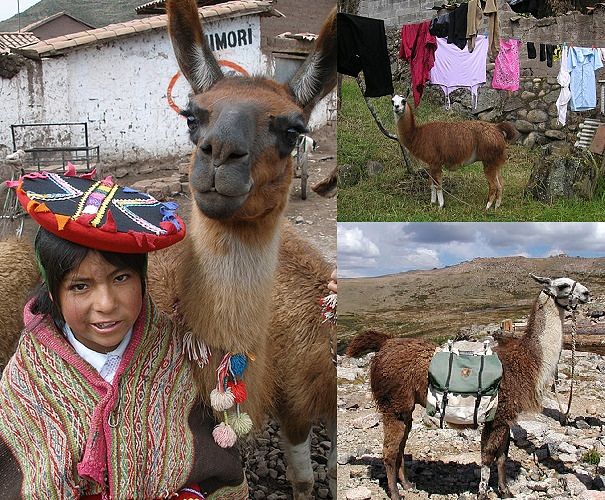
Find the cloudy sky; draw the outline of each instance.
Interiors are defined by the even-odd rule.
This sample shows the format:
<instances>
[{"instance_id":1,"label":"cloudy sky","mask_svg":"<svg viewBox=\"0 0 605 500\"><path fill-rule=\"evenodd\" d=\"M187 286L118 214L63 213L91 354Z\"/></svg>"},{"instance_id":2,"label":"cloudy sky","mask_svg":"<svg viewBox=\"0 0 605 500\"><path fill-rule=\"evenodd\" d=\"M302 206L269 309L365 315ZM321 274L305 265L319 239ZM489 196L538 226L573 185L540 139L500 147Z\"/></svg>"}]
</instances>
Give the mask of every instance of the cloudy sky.
<instances>
[{"instance_id":1,"label":"cloudy sky","mask_svg":"<svg viewBox=\"0 0 605 500\"><path fill-rule=\"evenodd\" d=\"M377 276L411 270L437 268L455 264L478 257L514 256L543 257L564 253L569 255L586 257L605 256L605 223L338 223L338 277L354 277Z\"/></svg>"},{"instance_id":2,"label":"cloudy sky","mask_svg":"<svg viewBox=\"0 0 605 500\"><path fill-rule=\"evenodd\" d=\"M41 0L19 0L19 2L16 0L0 0L0 21L5 20L18 13L18 3L20 8L20 12L23 12L30 7L35 4Z\"/></svg>"}]
</instances>

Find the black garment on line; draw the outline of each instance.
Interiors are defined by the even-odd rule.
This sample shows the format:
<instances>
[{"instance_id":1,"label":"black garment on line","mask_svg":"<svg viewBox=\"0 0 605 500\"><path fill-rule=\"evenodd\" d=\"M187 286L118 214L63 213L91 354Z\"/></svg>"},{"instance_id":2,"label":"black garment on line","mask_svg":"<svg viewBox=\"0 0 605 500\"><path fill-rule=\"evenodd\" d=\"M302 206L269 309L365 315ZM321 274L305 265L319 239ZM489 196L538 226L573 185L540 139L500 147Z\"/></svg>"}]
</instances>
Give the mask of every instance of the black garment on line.
<instances>
[{"instance_id":1,"label":"black garment on line","mask_svg":"<svg viewBox=\"0 0 605 500\"><path fill-rule=\"evenodd\" d=\"M553 56L555 45L545 44L540 44L540 61L546 61L548 67L553 67Z\"/></svg>"},{"instance_id":2,"label":"black garment on line","mask_svg":"<svg viewBox=\"0 0 605 500\"><path fill-rule=\"evenodd\" d=\"M369 18L342 13L337 13L338 55L337 66L338 72L351 76L357 76L362 70L366 86L365 97L377 97L394 94L390 61L388 53L384 24L383 20Z\"/></svg>"},{"instance_id":3,"label":"black garment on line","mask_svg":"<svg viewBox=\"0 0 605 500\"><path fill-rule=\"evenodd\" d=\"M430 34L436 37L443 38L448 38L449 22L449 13L437 17L432 20L429 30Z\"/></svg>"},{"instance_id":4,"label":"black garment on line","mask_svg":"<svg viewBox=\"0 0 605 500\"><path fill-rule=\"evenodd\" d=\"M468 3L463 3L449 14L449 22L447 43L449 44L453 43L462 50L463 50L467 43L466 35L467 27L467 23Z\"/></svg>"},{"instance_id":5,"label":"black garment on line","mask_svg":"<svg viewBox=\"0 0 605 500\"><path fill-rule=\"evenodd\" d=\"M527 42L527 47L528 59L535 59L537 55L535 46L533 42Z\"/></svg>"}]
</instances>

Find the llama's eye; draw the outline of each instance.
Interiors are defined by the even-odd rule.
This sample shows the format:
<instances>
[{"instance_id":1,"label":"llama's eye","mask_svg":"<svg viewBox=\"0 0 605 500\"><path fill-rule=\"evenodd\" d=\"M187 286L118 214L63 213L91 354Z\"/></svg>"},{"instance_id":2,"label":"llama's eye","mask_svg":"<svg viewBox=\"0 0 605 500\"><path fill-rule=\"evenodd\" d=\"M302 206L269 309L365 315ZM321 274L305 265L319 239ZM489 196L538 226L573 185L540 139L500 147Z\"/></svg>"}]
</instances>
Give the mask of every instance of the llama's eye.
<instances>
[{"instance_id":1,"label":"llama's eye","mask_svg":"<svg viewBox=\"0 0 605 500\"><path fill-rule=\"evenodd\" d=\"M293 146L295 145L298 138L301 132L297 129L293 128L288 128L286 131L286 138L287 142Z\"/></svg>"},{"instance_id":2,"label":"llama's eye","mask_svg":"<svg viewBox=\"0 0 605 500\"><path fill-rule=\"evenodd\" d=\"M195 130L198 126L199 125L198 121L196 117L192 115L187 115L187 125L190 131L191 131Z\"/></svg>"}]
</instances>

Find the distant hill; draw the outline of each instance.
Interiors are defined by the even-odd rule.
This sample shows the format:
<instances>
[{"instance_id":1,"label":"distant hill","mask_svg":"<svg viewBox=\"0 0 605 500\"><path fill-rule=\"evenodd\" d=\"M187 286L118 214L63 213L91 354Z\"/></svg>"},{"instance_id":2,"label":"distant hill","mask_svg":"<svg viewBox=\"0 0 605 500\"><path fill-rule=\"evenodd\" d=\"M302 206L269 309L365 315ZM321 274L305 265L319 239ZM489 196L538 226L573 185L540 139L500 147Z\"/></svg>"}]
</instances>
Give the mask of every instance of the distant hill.
<instances>
[{"instance_id":1,"label":"distant hill","mask_svg":"<svg viewBox=\"0 0 605 500\"><path fill-rule=\"evenodd\" d=\"M507 318L516 319L528 314L530 305L541 287L528 276L529 272L539 275L551 277L565 276L579 280L590 289L594 296L602 296L605 292L605 258L576 258L565 255L547 258L506 257L502 258L480 258L445 268L423 271L415 271L374 278L339 279L338 322L339 340L346 341L359 330L365 328L380 328L396 335L428 337L454 336L462 327L478 324L498 323Z\"/></svg>"},{"instance_id":2,"label":"distant hill","mask_svg":"<svg viewBox=\"0 0 605 500\"><path fill-rule=\"evenodd\" d=\"M21 28L55 14L59 12L64 12L95 27L101 27L109 24L131 20L138 17L134 8L143 4L146 0L97 0L93 1L87 0L43 0L21 13ZM18 18L16 15L0 23L0 32L18 31Z\"/></svg>"}]
</instances>

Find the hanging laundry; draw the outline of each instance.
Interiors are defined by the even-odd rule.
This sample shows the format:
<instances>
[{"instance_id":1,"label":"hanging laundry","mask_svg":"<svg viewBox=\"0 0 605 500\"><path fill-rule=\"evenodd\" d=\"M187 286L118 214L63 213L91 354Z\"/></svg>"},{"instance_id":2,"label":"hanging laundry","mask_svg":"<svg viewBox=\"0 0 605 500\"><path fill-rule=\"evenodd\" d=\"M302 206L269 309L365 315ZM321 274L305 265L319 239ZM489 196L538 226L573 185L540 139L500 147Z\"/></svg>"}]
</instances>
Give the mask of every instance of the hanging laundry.
<instances>
[{"instance_id":1,"label":"hanging laundry","mask_svg":"<svg viewBox=\"0 0 605 500\"><path fill-rule=\"evenodd\" d=\"M500 49L499 21L498 16L497 4L495 0L486 0L485 6L483 10L484 14L488 17L488 33L489 45L488 54L491 61L495 61L496 58Z\"/></svg>"},{"instance_id":2,"label":"hanging laundry","mask_svg":"<svg viewBox=\"0 0 605 500\"><path fill-rule=\"evenodd\" d=\"M410 63L410 68L412 84L412 90L415 106L419 105L423 93L424 87L428 79L429 73L434 64L435 59L436 39L429 31L431 21L425 21L420 23L404 25L401 30L401 41L399 57Z\"/></svg>"},{"instance_id":3,"label":"hanging laundry","mask_svg":"<svg viewBox=\"0 0 605 500\"><path fill-rule=\"evenodd\" d=\"M540 61L546 61L548 67L553 67L553 56L554 50L556 46L548 44L540 44Z\"/></svg>"},{"instance_id":4,"label":"hanging laundry","mask_svg":"<svg viewBox=\"0 0 605 500\"><path fill-rule=\"evenodd\" d=\"M467 27L468 3L463 3L449 14L449 25L447 41L448 44L454 44L463 50L467 43L466 37Z\"/></svg>"},{"instance_id":5,"label":"hanging laundry","mask_svg":"<svg viewBox=\"0 0 605 500\"><path fill-rule=\"evenodd\" d=\"M562 125L566 124L567 107L571 98L570 85L570 74L568 66L568 49L565 44L562 49L561 65L559 73L557 77L557 81L561 87L561 90L558 98L556 104L558 111L558 122Z\"/></svg>"},{"instance_id":6,"label":"hanging laundry","mask_svg":"<svg viewBox=\"0 0 605 500\"><path fill-rule=\"evenodd\" d=\"M533 42L527 42L527 47L528 59L535 59L537 56L537 54L535 46Z\"/></svg>"},{"instance_id":7,"label":"hanging laundry","mask_svg":"<svg viewBox=\"0 0 605 500\"><path fill-rule=\"evenodd\" d=\"M562 53L562 49L561 45L555 45L554 48L552 58L553 63L560 60L561 58Z\"/></svg>"},{"instance_id":8,"label":"hanging laundry","mask_svg":"<svg viewBox=\"0 0 605 500\"><path fill-rule=\"evenodd\" d=\"M387 48L384 21L342 13L338 13L337 18L338 41L337 64L338 72L352 76L357 76L362 70L366 86L365 97L376 97L393 94L391 67Z\"/></svg>"},{"instance_id":9,"label":"hanging laundry","mask_svg":"<svg viewBox=\"0 0 605 500\"><path fill-rule=\"evenodd\" d=\"M430 34L436 37L440 37L444 38L448 36L449 24L449 13L447 13L432 19L429 31Z\"/></svg>"},{"instance_id":10,"label":"hanging laundry","mask_svg":"<svg viewBox=\"0 0 605 500\"><path fill-rule=\"evenodd\" d=\"M571 107L572 111L584 111L596 108L596 82L595 71L603 67L603 63L597 49L591 48L570 47L569 49L567 62L570 74Z\"/></svg>"},{"instance_id":11,"label":"hanging laundry","mask_svg":"<svg viewBox=\"0 0 605 500\"><path fill-rule=\"evenodd\" d=\"M466 38L468 39L467 46L470 53L474 50L476 36L481 24L483 13L479 0L469 0L468 4L467 23Z\"/></svg>"},{"instance_id":12,"label":"hanging laundry","mask_svg":"<svg viewBox=\"0 0 605 500\"><path fill-rule=\"evenodd\" d=\"M501 41L500 50L495 62L495 66L492 84L492 88L501 90L514 91L519 90L520 76L519 48L521 43L520 40L512 39Z\"/></svg>"},{"instance_id":13,"label":"hanging laundry","mask_svg":"<svg viewBox=\"0 0 605 500\"><path fill-rule=\"evenodd\" d=\"M448 44L446 39L437 38L437 46L434 66L429 75L431 83L439 85L444 92L446 100L446 108L450 108L450 101L449 96L452 91L459 88L470 88L473 109L477 104L479 87L486 82L486 60L488 48L488 39L482 35L477 35L475 50L470 54L466 48L462 50L452 44Z\"/></svg>"}]
</instances>

